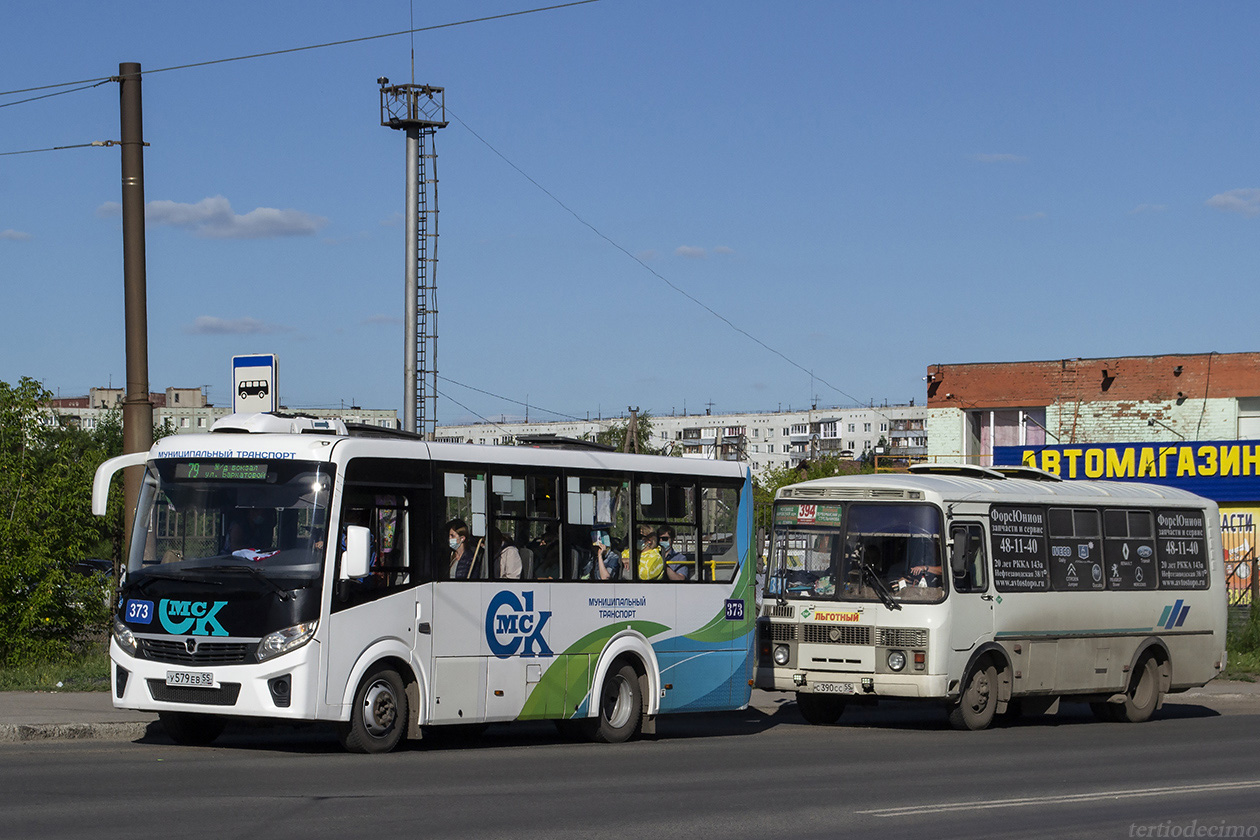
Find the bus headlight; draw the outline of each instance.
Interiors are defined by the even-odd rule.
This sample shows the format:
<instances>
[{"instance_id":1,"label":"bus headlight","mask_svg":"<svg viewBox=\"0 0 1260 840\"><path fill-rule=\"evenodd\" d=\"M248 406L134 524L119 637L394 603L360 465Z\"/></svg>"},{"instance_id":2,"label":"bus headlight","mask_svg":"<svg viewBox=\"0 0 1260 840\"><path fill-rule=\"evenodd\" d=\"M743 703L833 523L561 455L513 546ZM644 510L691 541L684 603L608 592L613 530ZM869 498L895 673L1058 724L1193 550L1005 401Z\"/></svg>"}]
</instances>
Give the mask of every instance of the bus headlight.
<instances>
[{"instance_id":1,"label":"bus headlight","mask_svg":"<svg viewBox=\"0 0 1260 840\"><path fill-rule=\"evenodd\" d=\"M259 661L263 661L293 650L305 644L313 637L318 625L318 621L312 621L299 624L273 632L262 638L258 645L256 656Z\"/></svg>"},{"instance_id":2,"label":"bus headlight","mask_svg":"<svg viewBox=\"0 0 1260 840\"><path fill-rule=\"evenodd\" d=\"M777 645L773 652L773 659L776 665L782 666L786 666L790 658L790 648L786 645Z\"/></svg>"},{"instance_id":3,"label":"bus headlight","mask_svg":"<svg viewBox=\"0 0 1260 840\"><path fill-rule=\"evenodd\" d=\"M112 633L114 639L120 647L127 653L132 656L137 655L137 641L131 630L122 622L115 617L113 620Z\"/></svg>"},{"instance_id":4,"label":"bus headlight","mask_svg":"<svg viewBox=\"0 0 1260 840\"><path fill-rule=\"evenodd\" d=\"M887 663L890 669L898 672L904 669L907 661L905 653L899 650L889 651L887 658Z\"/></svg>"}]
</instances>

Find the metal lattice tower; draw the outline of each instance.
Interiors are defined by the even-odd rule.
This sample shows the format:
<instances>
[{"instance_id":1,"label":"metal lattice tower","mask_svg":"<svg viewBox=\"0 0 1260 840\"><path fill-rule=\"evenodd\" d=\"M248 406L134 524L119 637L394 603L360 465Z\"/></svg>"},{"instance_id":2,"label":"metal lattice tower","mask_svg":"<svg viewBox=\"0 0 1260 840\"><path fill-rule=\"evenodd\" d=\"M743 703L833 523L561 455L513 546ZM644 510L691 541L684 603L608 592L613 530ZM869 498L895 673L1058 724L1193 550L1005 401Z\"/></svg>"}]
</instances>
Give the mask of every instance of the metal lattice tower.
<instances>
[{"instance_id":1,"label":"metal lattice tower","mask_svg":"<svg viewBox=\"0 0 1260 840\"><path fill-rule=\"evenodd\" d=\"M436 426L437 374L437 307L436 296L437 190L435 132L446 126L443 88L416 84L390 85L388 79L381 77L380 83L381 125L405 130L407 137L407 196L406 225L408 232L406 266L405 364L403 418L405 430L431 436Z\"/></svg>"}]
</instances>

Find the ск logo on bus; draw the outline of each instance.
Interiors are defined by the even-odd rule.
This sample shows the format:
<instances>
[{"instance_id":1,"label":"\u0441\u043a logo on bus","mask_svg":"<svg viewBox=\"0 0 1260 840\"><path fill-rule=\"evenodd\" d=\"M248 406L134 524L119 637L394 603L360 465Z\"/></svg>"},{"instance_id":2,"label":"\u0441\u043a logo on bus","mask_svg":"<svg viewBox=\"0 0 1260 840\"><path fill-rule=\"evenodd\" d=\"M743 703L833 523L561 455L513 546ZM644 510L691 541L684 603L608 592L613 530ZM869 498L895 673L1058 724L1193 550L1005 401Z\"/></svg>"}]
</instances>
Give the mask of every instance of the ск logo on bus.
<instances>
[{"instance_id":1,"label":"\u0441\u043a logo on bus","mask_svg":"<svg viewBox=\"0 0 1260 840\"><path fill-rule=\"evenodd\" d=\"M207 602L203 601L185 601L162 599L158 606L158 616L162 625L169 633L177 635L187 633L200 636L227 636L227 632L214 616L228 603L224 601Z\"/></svg>"},{"instance_id":2,"label":"\u0441\u043a logo on bus","mask_svg":"<svg viewBox=\"0 0 1260 840\"><path fill-rule=\"evenodd\" d=\"M496 594L489 604L486 616L486 638L491 651L497 658L507 658L519 652L522 657L549 657L553 654L543 636L543 629L552 615L552 611L535 611L533 605L534 591L523 592L520 599L514 592L504 590Z\"/></svg>"}]
</instances>

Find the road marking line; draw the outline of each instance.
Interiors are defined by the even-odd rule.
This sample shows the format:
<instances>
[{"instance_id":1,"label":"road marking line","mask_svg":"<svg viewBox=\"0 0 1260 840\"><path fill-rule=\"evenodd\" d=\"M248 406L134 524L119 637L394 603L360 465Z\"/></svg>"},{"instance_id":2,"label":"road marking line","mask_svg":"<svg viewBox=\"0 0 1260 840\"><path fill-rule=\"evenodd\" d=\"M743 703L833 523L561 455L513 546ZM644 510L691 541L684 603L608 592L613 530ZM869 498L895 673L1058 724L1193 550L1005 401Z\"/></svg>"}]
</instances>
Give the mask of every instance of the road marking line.
<instances>
[{"instance_id":1,"label":"road marking line","mask_svg":"<svg viewBox=\"0 0 1260 840\"><path fill-rule=\"evenodd\" d=\"M881 817L891 817L943 812L1018 807L1047 804L1061 804L1114 799L1120 799L1260 788L1260 780L1241 781L1136 789L1105 791L1090 793L1018 798L999 800L944 803L858 811L859 814Z\"/></svg>"}]
</instances>

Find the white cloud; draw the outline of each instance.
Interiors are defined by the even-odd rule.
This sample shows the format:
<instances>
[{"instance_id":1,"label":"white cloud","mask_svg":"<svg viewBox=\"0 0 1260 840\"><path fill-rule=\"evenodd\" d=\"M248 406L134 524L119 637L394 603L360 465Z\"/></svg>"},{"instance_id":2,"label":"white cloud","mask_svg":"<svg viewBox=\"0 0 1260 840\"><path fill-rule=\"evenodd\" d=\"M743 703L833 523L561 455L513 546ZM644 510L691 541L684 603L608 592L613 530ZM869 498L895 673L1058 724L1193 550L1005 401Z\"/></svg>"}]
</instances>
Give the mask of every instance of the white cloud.
<instances>
[{"instance_id":1,"label":"white cloud","mask_svg":"<svg viewBox=\"0 0 1260 840\"><path fill-rule=\"evenodd\" d=\"M1235 212L1248 217L1254 217L1260 214L1260 189L1252 188L1242 188L1215 195L1206 201L1206 205L1212 207L1229 212Z\"/></svg>"},{"instance_id":2,"label":"white cloud","mask_svg":"<svg viewBox=\"0 0 1260 840\"><path fill-rule=\"evenodd\" d=\"M252 239L312 235L329 223L326 218L291 209L283 210L264 207L257 208L242 215L233 212L229 200L222 196L213 196L192 204L163 200L147 202L145 216L148 225L165 225L185 229L202 238L237 239ZM115 217L121 213L121 205L116 202L107 202L98 208L97 215L103 217Z\"/></svg>"},{"instance_id":3,"label":"white cloud","mask_svg":"<svg viewBox=\"0 0 1260 840\"><path fill-rule=\"evenodd\" d=\"M0 240L15 241L27 241L33 238L31 234L24 232L11 229L0 231Z\"/></svg>"},{"instance_id":4,"label":"white cloud","mask_svg":"<svg viewBox=\"0 0 1260 840\"><path fill-rule=\"evenodd\" d=\"M201 335L251 335L270 334L287 331L285 327L265 323L254 318L246 317L234 319L225 319L212 316L198 316L193 324L185 327L184 332L188 334Z\"/></svg>"},{"instance_id":5,"label":"white cloud","mask_svg":"<svg viewBox=\"0 0 1260 840\"><path fill-rule=\"evenodd\" d=\"M1027 161L1026 157L1020 155L999 153L995 154L989 153L979 153L971 156L974 161L985 163L1022 163Z\"/></svg>"},{"instance_id":6,"label":"white cloud","mask_svg":"<svg viewBox=\"0 0 1260 840\"><path fill-rule=\"evenodd\" d=\"M691 246L679 246L674 252L676 256L680 256L691 259L704 259L707 255L707 251L703 248Z\"/></svg>"}]
</instances>

